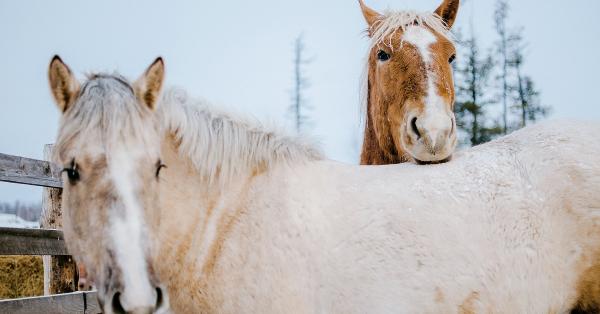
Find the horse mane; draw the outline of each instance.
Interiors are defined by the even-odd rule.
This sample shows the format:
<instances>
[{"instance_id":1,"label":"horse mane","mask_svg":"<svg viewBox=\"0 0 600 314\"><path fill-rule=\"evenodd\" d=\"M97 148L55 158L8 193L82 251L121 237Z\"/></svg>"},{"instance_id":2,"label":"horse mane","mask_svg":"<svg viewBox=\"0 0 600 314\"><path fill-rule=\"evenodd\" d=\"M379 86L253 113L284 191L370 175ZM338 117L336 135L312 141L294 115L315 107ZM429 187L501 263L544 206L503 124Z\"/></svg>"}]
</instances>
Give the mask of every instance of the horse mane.
<instances>
[{"instance_id":1,"label":"horse mane","mask_svg":"<svg viewBox=\"0 0 600 314\"><path fill-rule=\"evenodd\" d=\"M170 88L163 93L162 100L158 107L160 122L163 132L170 132L175 138L179 147L179 153L184 155L190 159L197 170L210 182L223 182L254 171L267 169L275 164L283 162L289 164L311 160L323 159L322 153L311 140L302 136L290 136L275 128L269 128L254 119L243 118L232 114L217 110L205 101L190 98L184 90L176 88Z\"/></svg>"},{"instance_id":2,"label":"horse mane","mask_svg":"<svg viewBox=\"0 0 600 314\"><path fill-rule=\"evenodd\" d=\"M77 100L63 115L55 146L54 153L62 152L77 139L84 141L95 134L100 130L101 142L104 150L110 150L112 146L128 143L131 139L142 140L148 153L154 148L158 151L160 147L157 132L171 132L177 141L180 153L189 158L200 174L212 182L229 180L256 170L265 170L277 163L293 163L324 158L321 152L307 137L287 135L275 128L268 128L256 121L237 117L230 113L221 112L210 106L207 102L191 99L184 90L173 88L169 89L164 92L155 114L146 106L141 105L137 99L131 84L119 74L88 74L88 80L81 86ZM54 156L54 160L59 160L58 156Z\"/></svg>"}]
</instances>

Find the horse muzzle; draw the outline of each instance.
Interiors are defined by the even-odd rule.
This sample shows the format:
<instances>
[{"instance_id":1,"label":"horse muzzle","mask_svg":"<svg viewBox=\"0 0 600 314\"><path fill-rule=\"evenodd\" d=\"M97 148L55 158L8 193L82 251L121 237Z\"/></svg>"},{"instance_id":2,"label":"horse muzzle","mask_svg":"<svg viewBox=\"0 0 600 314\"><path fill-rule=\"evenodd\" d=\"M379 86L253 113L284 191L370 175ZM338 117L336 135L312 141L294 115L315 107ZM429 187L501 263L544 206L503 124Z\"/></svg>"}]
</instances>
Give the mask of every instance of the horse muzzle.
<instances>
[{"instance_id":1,"label":"horse muzzle","mask_svg":"<svg viewBox=\"0 0 600 314\"><path fill-rule=\"evenodd\" d=\"M431 117L420 117L414 116L410 117L406 124L406 134L403 138L403 145L405 150L416 162L421 164L440 163L450 160L457 143L456 126L453 114L442 114Z\"/></svg>"}]
</instances>

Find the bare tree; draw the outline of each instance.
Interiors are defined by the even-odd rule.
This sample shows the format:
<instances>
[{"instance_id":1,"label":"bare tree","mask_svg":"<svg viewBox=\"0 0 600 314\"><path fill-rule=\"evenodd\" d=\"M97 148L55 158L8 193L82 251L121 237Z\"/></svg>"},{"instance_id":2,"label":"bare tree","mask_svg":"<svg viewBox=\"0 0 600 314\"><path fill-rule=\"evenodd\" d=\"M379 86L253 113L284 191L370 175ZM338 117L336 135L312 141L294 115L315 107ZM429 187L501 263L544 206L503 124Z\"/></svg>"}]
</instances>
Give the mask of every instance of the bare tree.
<instances>
[{"instance_id":1,"label":"bare tree","mask_svg":"<svg viewBox=\"0 0 600 314\"><path fill-rule=\"evenodd\" d=\"M510 40L506 25L506 21L508 16L509 6L507 0L497 0L494 14L495 26L499 38L496 44L498 56L501 68L499 77L500 76L502 83L501 91L502 109L502 125L504 134L508 133L508 100L509 96L508 75L508 59Z\"/></svg>"},{"instance_id":2,"label":"bare tree","mask_svg":"<svg viewBox=\"0 0 600 314\"><path fill-rule=\"evenodd\" d=\"M515 45L510 64L514 70L516 78L515 81L515 86L512 88L515 92L513 97L515 101L513 108L520 114L520 126L521 128L526 126L528 121L534 122L541 118L546 117L550 112L550 107L542 105L539 99L539 92L535 87L533 80L529 76L522 74L522 66L524 62L524 58L523 54L524 46L521 42L522 42L521 36L518 36L519 40L519 44Z\"/></svg>"},{"instance_id":3,"label":"bare tree","mask_svg":"<svg viewBox=\"0 0 600 314\"><path fill-rule=\"evenodd\" d=\"M304 94L305 90L309 87L309 82L305 74L305 67L312 61L305 56L305 48L303 36L301 33L294 41L294 58L293 62L294 66L294 77L291 104L289 108L289 111L293 119L294 125L298 133L304 131L311 123L308 113L312 108L307 104L307 100Z\"/></svg>"}]
</instances>

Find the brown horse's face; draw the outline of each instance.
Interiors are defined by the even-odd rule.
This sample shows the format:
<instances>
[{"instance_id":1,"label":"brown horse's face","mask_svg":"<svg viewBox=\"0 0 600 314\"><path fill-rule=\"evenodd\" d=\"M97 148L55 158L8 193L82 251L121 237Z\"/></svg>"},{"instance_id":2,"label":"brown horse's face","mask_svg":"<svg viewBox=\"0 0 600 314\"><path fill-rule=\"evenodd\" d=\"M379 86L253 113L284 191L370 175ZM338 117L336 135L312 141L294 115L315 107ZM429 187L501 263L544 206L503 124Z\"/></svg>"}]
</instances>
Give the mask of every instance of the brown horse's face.
<instances>
[{"instance_id":1,"label":"brown horse's face","mask_svg":"<svg viewBox=\"0 0 600 314\"><path fill-rule=\"evenodd\" d=\"M50 82L53 95L63 113L55 153L55 161L63 166L63 204L65 237L70 251L77 261L85 265L90 278L98 290L98 298L105 313L152 313L169 311L166 291L161 287L153 269L155 235L158 228L159 218L158 192L160 164L160 139L154 123L153 112L144 102L155 100L144 87L153 80L147 78L148 73L162 72L162 61L158 60L149 70L140 84L134 87L116 76L93 76L80 88L68 69L56 56L50 66Z\"/></svg>"},{"instance_id":2,"label":"brown horse's face","mask_svg":"<svg viewBox=\"0 0 600 314\"><path fill-rule=\"evenodd\" d=\"M384 120L379 122L388 127L397 150L404 152L414 159L421 162L431 162L444 160L450 157L456 146L456 129L453 111L454 97L454 85L450 63L455 57L455 48L450 41L424 26L408 26L404 32L399 31L392 39L391 48L383 44L373 48L368 59L372 70L369 74L371 102L378 105L372 106L370 114Z\"/></svg>"},{"instance_id":3,"label":"brown horse's face","mask_svg":"<svg viewBox=\"0 0 600 314\"><path fill-rule=\"evenodd\" d=\"M370 121L381 146L393 145L397 153L403 159L414 160L420 163L444 162L450 158L457 144L456 124L453 109L455 98L453 76L451 65L456 55L454 44L444 35L425 24L411 21L408 25L403 25L392 33L386 35L383 41L373 46L368 56L369 68L368 75L369 101L368 112ZM371 23L371 34L376 33L381 24L376 20ZM442 6L458 5L458 1L447 1ZM373 18L386 19L382 15Z\"/></svg>"}]
</instances>

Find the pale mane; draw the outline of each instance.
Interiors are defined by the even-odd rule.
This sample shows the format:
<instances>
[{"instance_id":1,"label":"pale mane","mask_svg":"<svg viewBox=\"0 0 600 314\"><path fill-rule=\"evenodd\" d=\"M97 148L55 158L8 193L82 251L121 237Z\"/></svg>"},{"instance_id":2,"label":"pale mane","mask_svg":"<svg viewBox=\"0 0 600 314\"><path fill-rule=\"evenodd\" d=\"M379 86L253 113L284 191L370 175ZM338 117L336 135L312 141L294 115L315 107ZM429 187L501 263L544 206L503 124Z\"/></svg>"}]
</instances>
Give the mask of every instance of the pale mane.
<instances>
[{"instance_id":1,"label":"pale mane","mask_svg":"<svg viewBox=\"0 0 600 314\"><path fill-rule=\"evenodd\" d=\"M178 142L180 153L190 158L199 172L212 182L233 179L237 176L247 174L258 169L267 169L276 163L292 163L310 160L322 159L322 153L311 141L304 137L287 135L279 130L265 127L259 122L237 117L229 113L221 112L212 107L206 102L190 98L184 90L172 88L164 92L158 108L162 127L173 134Z\"/></svg>"},{"instance_id":2,"label":"pale mane","mask_svg":"<svg viewBox=\"0 0 600 314\"><path fill-rule=\"evenodd\" d=\"M63 115L55 147L55 153L77 150L78 145L95 142L102 146L98 150L108 152L114 146L140 141L148 153L160 151L158 132L171 132L179 143L180 153L191 160L200 174L210 181L224 183L239 176L266 169L277 163L293 163L324 158L319 148L306 137L287 135L283 132L274 128L268 128L256 121L236 117L232 114L218 111L205 102L192 99L183 90L172 88L164 92L156 113L139 103L129 82L119 75L93 74L82 86L77 101ZM54 155L55 161L61 160L60 156ZM63 156L63 160L71 157Z\"/></svg>"},{"instance_id":3,"label":"pale mane","mask_svg":"<svg viewBox=\"0 0 600 314\"><path fill-rule=\"evenodd\" d=\"M392 44L392 40L395 33L400 30L400 31L404 32L408 26L418 24L416 25L427 26L440 35L452 42L453 38L448 27L441 17L434 13L427 12L405 11L386 11L383 15L383 17L374 23L371 27L371 48L383 44L393 49Z\"/></svg>"}]
</instances>

